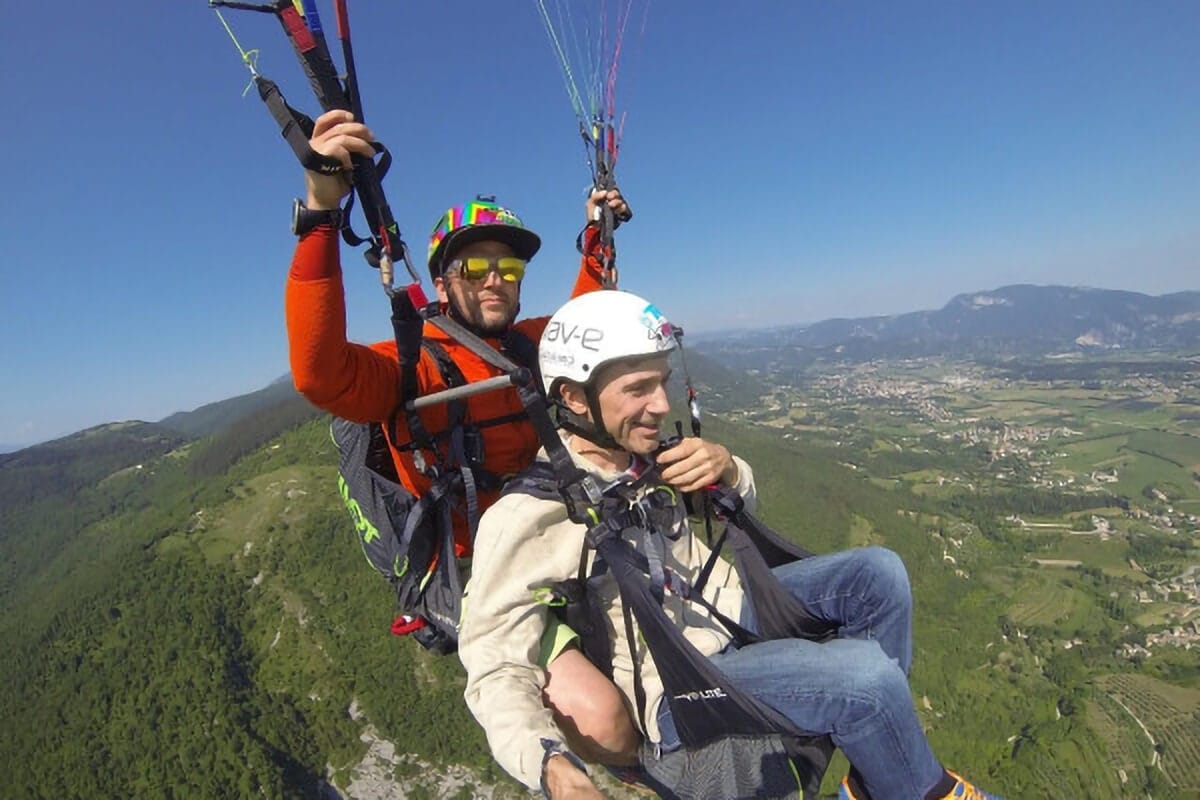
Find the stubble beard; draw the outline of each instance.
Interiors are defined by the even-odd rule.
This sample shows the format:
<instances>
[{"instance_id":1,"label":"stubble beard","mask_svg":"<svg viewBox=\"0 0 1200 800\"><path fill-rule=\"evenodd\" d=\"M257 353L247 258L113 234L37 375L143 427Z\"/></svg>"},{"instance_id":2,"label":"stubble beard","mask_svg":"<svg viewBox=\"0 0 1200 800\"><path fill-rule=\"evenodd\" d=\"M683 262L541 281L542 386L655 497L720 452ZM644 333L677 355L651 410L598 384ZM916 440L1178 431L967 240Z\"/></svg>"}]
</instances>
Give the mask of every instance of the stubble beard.
<instances>
[{"instance_id":1,"label":"stubble beard","mask_svg":"<svg viewBox=\"0 0 1200 800\"><path fill-rule=\"evenodd\" d=\"M513 323L515 315L515 309L506 309L503 314L498 317L485 313L481 307L477 313L477 318L475 325L481 332L488 336L499 336L506 332ZM487 321L490 316L492 321Z\"/></svg>"}]
</instances>

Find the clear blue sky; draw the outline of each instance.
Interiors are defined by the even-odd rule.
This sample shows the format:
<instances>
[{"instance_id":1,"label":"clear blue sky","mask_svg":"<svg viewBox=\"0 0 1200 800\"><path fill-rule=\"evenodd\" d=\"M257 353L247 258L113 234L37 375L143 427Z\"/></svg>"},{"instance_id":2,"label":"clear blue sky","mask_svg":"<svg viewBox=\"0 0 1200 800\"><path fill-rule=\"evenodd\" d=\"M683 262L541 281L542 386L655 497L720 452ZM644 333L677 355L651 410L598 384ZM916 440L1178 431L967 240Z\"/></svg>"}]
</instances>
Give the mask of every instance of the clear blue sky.
<instances>
[{"instance_id":1,"label":"clear blue sky","mask_svg":"<svg viewBox=\"0 0 1200 800\"><path fill-rule=\"evenodd\" d=\"M1200 2L711 2L650 0L644 34L631 34L617 87L627 120L618 177L637 214L619 234L622 286L649 296L686 328L702 330L938 308L955 294L1018 282L1073 284L1161 293L1200 287ZM0 444L28 444L110 420L153 419L258 388L288 371L281 293L293 242L287 229L290 199L302 191L301 172L256 95L239 96L249 76L204 0L122 0L114 3L11 3L0 31L6 193L0 203ZM386 185L395 214L415 252L443 208L487 191L518 211L546 242L525 285L525 310L548 314L563 297L577 264L573 248L587 175L571 109L533 1L479 2L349 0L367 121L396 154ZM274 19L227 11L244 46L262 48L259 66L297 104L314 111L306 82ZM344 248L351 336L367 342L389 336L386 300L359 254ZM318 0L330 28L332 3Z\"/></svg>"}]
</instances>

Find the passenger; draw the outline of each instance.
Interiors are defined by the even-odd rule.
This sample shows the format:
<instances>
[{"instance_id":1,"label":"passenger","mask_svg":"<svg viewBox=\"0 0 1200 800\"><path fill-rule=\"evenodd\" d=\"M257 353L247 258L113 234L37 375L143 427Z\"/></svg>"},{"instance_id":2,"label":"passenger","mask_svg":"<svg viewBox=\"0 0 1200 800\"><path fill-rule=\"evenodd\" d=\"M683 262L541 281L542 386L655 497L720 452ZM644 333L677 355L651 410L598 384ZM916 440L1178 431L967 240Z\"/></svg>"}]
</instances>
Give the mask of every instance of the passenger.
<instances>
[{"instance_id":1,"label":"passenger","mask_svg":"<svg viewBox=\"0 0 1200 800\"><path fill-rule=\"evenodd\" d=\"M779 712L800 729L831 737L854 767L842 786L842 798L863 799L991 798L942 766L925 740L906 677L911 661L911 593L904 565L892 551L871 547L804 559L775 569L778 579L812 615L835 626L837 638L821 643L803 639L766 640L737 649L727 630L709 611L667 593L663 609L687 639L737 686ZM579 575L587 528L570 520L564 501L516 492L503 496L481 519L476 541L477 562L465 597L459 654L467 670L466 701L486 734L495 759L514 777L556 799L601 797L541 697L547 681L539 645L553 617L535 591ZM651 303L626 292L601 292L574 298L554 315L542 338L538 356L545 387L561 411L562 439L574 465L593 475L606 490L634 483L657 465L662 480L687 493L718 482L737 491L749 507L756 499L751 467L719 444L691 437L655 456L668 412L669 353L678 345L669 324ZM644 735L664 752L681 747L669 704L663 701L663 681L642 640L629 642L620 595L611 571L599 577L594 596L602 602L615 681L629 706L637 710L634 664L644 693ZM693 585L710 552L680 514L673 516L662 567ZM723 615L751 626L737 572L719 559L702 593Z\"/></svg>"}]
</instances>

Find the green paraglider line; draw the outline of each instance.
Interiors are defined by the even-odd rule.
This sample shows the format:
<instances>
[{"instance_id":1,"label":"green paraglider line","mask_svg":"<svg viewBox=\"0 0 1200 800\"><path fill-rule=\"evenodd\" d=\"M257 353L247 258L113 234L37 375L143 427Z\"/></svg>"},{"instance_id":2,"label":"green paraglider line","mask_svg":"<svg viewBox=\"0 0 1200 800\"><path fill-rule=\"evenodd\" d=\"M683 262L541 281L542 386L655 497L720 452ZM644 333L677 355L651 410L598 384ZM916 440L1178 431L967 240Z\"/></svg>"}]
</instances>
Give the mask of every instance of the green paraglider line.
<instances>
[{"instance_id":1,"label":"green paraglider line","mask_svg":"<svg viewBox=\"0 0 1200 800\"><path fill-rule=\"evenodd\" d=\"M241 93L243 97L255 86L253 78L258 78L257 61L260 52L257 48L249 50L243 48L225 19L221 13L219 8L213 7L214 12L239 53L242 61L252 75L252 79Z\"/></svg>"},{"instance_id":2,"label":"green paraglider line","mask_svg":"<svg viewBox=\"0 0 1200 800\"><path fill-rule=\"evenodd\" d=\"M572 72L570 63L555 30L548 11L545 6L544 0L536 0L542 16L545 27L553 48L563 67L567 91L576 112L581 118L584 114L583 103Z\"/></svg>"}]
</instances>

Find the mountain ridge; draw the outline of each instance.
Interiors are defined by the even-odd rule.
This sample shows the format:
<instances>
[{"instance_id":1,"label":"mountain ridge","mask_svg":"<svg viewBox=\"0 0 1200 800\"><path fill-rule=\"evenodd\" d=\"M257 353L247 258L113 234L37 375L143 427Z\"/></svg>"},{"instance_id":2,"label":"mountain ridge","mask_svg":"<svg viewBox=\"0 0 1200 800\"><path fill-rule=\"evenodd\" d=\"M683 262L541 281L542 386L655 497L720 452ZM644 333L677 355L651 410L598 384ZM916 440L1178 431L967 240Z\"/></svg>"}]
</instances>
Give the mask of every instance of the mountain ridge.
<instances>
[{"instance_id":1,"label":"mountain ridge","mask_svg":"<svg viewBox=\"0 0 1200 800\"><path fill-rule=\"evenodd\" d=\"M1043 355L1062 351L1099 352L1122 350L1184 350L1200 348L1200 291L1186 291L1154 296L1130 291L1047 285L1015 284L990 290L957 294L939 309L855 318L834 318L815 323L745 332L724 339L705 337L698 348L726 363L742 363L747 347L852 361L894 357Z\"/></svg>"},{"instance_id":2,"label":"mountain ridge","mask_svg":"<svg viewBox=\"0 0 1200 800\"><path fill-rule=\"evenodd\" d=\"M760 359L745 348L786 350L803 360L807 357L832 357L844 360L937 355L980 355L1043 354L1061 350L1087 352L1123 349L1200 349L1200 291L1186 290L1156 296L1133 291L1057 285L1014 284L992 289L956 294L941 308L862 317L834 317L815 322L697 333L687 338L690 352L714 357L723 370L761 367ZM156 423L194 438L219 432L246 414L298 396L285 373L260 389L165 416ZM1087 313L1072 315L1073 324L1046 325L1071 298L1098 300ZM1 445L2 456L34 445Z\"/></svg>"}]
</instances>

